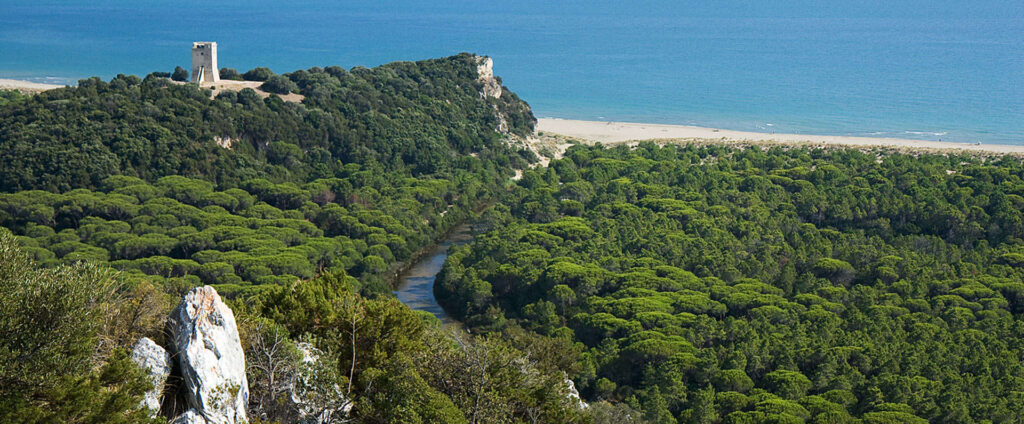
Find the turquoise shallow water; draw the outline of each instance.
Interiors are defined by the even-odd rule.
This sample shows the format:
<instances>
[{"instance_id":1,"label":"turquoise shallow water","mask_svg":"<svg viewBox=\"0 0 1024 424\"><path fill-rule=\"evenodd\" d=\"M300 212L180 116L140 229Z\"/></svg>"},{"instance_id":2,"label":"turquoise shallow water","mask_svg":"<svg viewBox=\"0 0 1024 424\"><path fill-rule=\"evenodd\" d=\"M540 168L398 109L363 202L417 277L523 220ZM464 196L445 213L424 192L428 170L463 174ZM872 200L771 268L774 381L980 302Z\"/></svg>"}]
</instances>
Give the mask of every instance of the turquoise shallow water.
<instances>
[{"instance_id":1,"label":"turquoise shallow water","mask_svg":"<svg viewBox=\"0 0 1024 424\"><path fill-rule=\"evenodd\" d=\"M191 41L218 41L221 65L242 69L266 65L279 72L324 65L371 66L396 60L412 60L470 51L494 57L496 74L533 106L537 116L697 125L743 130L892 137L972 142L1024 144L1024 1L864 1L851 5L834 5L839 2L667 1L605 2L558 1L472 2L377 1L364 3L319 1L175 2L172 6L148 1L53 1L19 2L0 0L0 78L21 78L44 82L68 82L96 74L106 79L120 73L145 74L154 70L170 71L175 65L188 66Z\"/></svg>"}]
</instances>

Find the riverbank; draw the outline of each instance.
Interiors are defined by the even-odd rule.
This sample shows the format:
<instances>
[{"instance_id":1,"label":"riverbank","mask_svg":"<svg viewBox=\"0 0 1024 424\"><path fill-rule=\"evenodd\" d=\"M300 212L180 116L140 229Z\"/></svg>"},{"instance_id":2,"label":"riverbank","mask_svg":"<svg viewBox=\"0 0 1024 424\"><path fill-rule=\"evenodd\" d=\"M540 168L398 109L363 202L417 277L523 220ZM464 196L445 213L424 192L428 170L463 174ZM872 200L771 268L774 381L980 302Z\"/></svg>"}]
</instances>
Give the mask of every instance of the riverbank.
<instances>
[{"instance_id":1,"label":"riverbank","mask_svg":"<svg viewBox=\"0 0 1024 424\"><path fill-rule=\"evenodd\" d=\"M62 88L65 86L59 85L38 83L27 81L7 79L0 79L0 90L16 90L28 94L32 94L58 88Z\"/></svg>"},{"instance_id":2,"label":"riverbank","mask_svg":"<svg viewBox=\"0 0 1024 424\"><path fill-rule=\"evenodd\" d=\"M434 283L437 275L441 270L448 256L449 249L453 246L462 246L473 240L472 224L464 223L455 227L441 240L413 262L401 275L393 293L404 304L414 310L421 310L431 313L445 324L453 324L458 325L458 321L447 314L434 295Z\"/></svg>"},{"instance_id":3,"label":"riverbank","mask_svg":"<svg viewBox=\"0 0 1024 424\"><path fill-rule=\"evenodd\" d=\"M539 135L556 134L586 142L612 144L646 140L669 142L692 142L732 144L754 144L817 145L862 148L886 148L909 152L967 151L972 152L1019 155L1024 157L1024 145L978 144L905 139L797 134L778 134L738 131L690 126L636 123L571 120L551 118L540 118L536 127Z\"/></svg>"}]
</instances>

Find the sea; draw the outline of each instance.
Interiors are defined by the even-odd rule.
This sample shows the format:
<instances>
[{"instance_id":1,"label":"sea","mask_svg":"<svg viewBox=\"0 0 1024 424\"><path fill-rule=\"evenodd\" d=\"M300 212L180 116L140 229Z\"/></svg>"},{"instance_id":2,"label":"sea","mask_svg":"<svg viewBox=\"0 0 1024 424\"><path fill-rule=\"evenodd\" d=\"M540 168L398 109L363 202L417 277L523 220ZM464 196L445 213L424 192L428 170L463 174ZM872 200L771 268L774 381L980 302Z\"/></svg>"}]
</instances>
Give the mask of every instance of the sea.
<instances>
[{"instance_id":1,"label":"sea","mask_svg":"<svg viewBox=\"0 0 1024 424\"><path fill-rule=\"evenodd\" d=\"M735 1L647 0L388 1L263 0L233 1L0 0L0 77L70 85L91 75L109 79L120 73L139 75L189 66L192 41L218 41L220 66L245 70L264 65L280 73L317 66L373 66L394 61L424 59L468 52L491 56L503 83L531 104L537 117L692 125L748 131L890 137L975 143L1024 144L1024 1L982 0Z\"/></svg>"}]
</instances>

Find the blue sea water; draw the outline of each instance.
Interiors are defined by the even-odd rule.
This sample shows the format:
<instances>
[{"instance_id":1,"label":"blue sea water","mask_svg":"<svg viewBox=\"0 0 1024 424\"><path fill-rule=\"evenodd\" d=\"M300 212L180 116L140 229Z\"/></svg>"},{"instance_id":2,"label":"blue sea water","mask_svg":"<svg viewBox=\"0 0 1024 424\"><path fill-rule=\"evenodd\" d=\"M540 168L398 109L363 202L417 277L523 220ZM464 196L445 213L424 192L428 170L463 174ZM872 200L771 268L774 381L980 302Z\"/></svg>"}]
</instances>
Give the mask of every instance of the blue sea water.
<instances>
[{"instance_id":1,"label":"blue sea water","mask_svg":"<svg viewBox=\"0 0 1024 424\"><path fill-rule=\"evenodd\" d=\"M1024 1L972 0L822 2L818 1L646 0L631 1L521 0L515 2L382 0L369 2L307 0L283 1L193 1L160 2L145 0L31 1L0 0L0 77L64 83L94 75L108 79L119 73L144 75L153 70L170 71L175 65L189 66L191 41L218 41L220 65L244 70L265 65L280 73L315 66L371 66L398 60L416 60L468 51L492 56L504 83L532 105L538 117L686 124L743 130L892 137L971 142L1024 144Z\"/></svg>"}]
</instances>

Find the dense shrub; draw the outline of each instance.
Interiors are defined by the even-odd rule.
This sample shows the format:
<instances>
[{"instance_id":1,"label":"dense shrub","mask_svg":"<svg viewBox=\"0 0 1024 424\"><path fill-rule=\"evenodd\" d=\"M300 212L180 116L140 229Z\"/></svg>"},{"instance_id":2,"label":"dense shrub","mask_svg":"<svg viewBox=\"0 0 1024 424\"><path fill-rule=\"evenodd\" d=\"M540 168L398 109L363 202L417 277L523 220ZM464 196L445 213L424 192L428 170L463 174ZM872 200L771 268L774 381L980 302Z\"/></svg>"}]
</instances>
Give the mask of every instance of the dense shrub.
<instances>
[{"instance_id":1,"label":"dense shrub","mask_svg":"<svg viewBox=\"0 0 1024 424\"><path fill-rule=\"evenodd\" d=\"M188 71L178 65L173 71L170 76L172 80L181 82L188 81L189 78Z\"/></svg>"},{"instance_id":2,"label":"dense shrub","mask_svg":"<svg viewBox=\"0 0 1024 424\"><path fill-rule=\"evenodd\" d=\"M275 75L266 79L264 83L260 87L261 90L271 93L280 94L288 94L299 89L297 85L285 76Z\"/></svg>"},{"instance_id":3,"label":"dense shrub","mask_svg":"<svg viewBox=\"0 0 1024 424\"><path fill-rule=\"evenodd\" d=\"M267 81L271 77L275 75L270 69L263 67L258 67L244 73L242 77L244 80L251 81Z\"/></svg>"},{"instance_id":4,"label":"dense shrub","mask_svg":"<svg viewBox=\"0 0 1024 424\"><path fill-rule=\"evenodd\" d=\"M219 78L226 80L235 80L239 81L243 80L243 76L236 70L237 69L224 67L219 69Z\"/></svg>"}]
</instances>

